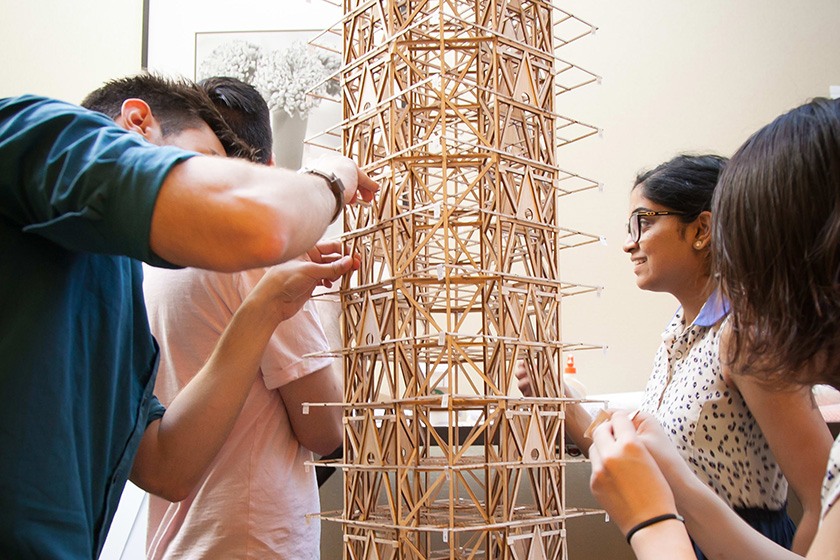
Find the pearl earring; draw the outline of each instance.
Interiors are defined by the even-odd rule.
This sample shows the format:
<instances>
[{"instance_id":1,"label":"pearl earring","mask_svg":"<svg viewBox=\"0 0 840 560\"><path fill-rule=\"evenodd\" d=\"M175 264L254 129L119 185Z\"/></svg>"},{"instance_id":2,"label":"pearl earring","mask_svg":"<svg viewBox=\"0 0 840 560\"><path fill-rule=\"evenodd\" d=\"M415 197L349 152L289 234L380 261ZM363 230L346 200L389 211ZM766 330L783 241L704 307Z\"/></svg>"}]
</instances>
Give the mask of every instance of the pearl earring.
<instances>
[{"instance_id":1,"label":"pearl earring","mask_svg":"<svg viewBox=\"0 0 840 560\"><path fill-rule=\"evenodd\" d=\"M700 249L704 246L703 245L702 241L697 241L693 244L696 249Z\"/></svg>"}]
</instances>

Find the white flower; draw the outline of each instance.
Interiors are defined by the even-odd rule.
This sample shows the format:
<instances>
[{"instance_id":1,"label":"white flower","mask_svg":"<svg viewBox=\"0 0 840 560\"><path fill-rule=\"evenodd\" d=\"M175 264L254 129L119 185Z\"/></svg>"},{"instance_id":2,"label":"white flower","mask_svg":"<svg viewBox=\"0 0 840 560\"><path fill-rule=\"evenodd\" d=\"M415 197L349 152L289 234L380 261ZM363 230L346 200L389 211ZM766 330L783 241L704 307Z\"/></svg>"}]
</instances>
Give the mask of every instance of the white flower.
<instances>
[{"instance_id":1,"label":"white flower","mask_svg":"<svg viewBox=\"0 0 840 560\"><path fill-rule=\"evenodd\" d=\"M341 61L338 55L332 52L327 52L323 51L318 53L318 57L322 64L326 75L332 75L338 70L341 65ZM326 84L326 93L331 96L336 96L341 92L339 77L332 77Z\"/></svg>"},{"instance_id":2,"label":"white flower","mask_svg":"<svg viewBox=\"0 0 840 560\"><path fill-rule=\"evenodd\" d=\"M302 43L296 42L283 50L275 50L263 55L254 76L253 84L265 98L272 110L282 109L291 116L306 116L311 109L319 104L320 99L306 92L322 96L326 91L325 79L329 75L319 57Z\"/></svg>"},{"instance_id":3,"label":"white flower","mask_svg":"<svg viewBox=\"0 0 840 560\"><path fill-rule=\"evenodd\" d=\"M252 83L259 63L263 55L260 47L249 42L240 40L235 40L223 44L213 50L207 58L202 61L197 73L197 79L201 80L212 76L227 76L236 78L248 83Z\"/></svg>"},{"instance_id":4,"label":"white flower","mask_svg":"<svg viewBox=\"0 0 840 560\"><path fill-rule=\"evenodd\" d=\"M213 76L228 76L237 78L256 87L266 100L271 110L283 110L291 116L305 117L311 109L320 103L319 96L327 95L336 96L340 91L340 85L337 78L324 81L340 67L340 58L333 53L310 50L304 43L294 42L286 49L267 52L260 47L246 41L235 40L223 44L213 50L207 58L202 61L197 72L198 81Z\"/></svg>"}]
</instances>

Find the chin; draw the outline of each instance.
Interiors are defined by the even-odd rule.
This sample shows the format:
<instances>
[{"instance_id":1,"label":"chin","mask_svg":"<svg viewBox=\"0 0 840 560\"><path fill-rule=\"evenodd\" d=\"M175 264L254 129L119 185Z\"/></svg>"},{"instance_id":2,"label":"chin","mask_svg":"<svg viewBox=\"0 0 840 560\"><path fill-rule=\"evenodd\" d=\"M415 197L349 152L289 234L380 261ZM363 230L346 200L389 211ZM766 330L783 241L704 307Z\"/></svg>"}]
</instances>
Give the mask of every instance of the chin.
<instances>
[{"instance_id":1,"label":"chin","mask_svg":"<svg viewBox=\"0 0 840 560\"><path fill-rule=\"evenodd\" d=\"M638 288L644 291L657 291L646 278L642 277L636 277L636 284Z\"/></svg>"}]
</instances>

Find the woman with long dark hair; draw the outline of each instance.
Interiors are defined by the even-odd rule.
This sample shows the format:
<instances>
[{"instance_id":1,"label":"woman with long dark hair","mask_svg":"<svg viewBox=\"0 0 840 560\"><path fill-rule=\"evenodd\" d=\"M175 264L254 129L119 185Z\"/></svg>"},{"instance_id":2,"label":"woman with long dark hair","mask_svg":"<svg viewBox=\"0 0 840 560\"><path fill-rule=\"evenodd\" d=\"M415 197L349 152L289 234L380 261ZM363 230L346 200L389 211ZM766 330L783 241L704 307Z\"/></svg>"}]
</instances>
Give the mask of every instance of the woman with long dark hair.
<instances>
[{"instance_id":1,"label":"woman with long dark hair","mask_svg":"<svg viewBox=\"0 0 840 560\"><path fill-rule=\"evenodd\" d=\"M758 386L770 394L762 416L775 416L774 424L788 424L794 437L802 414L780 406L773 407L772 395L804 390L819 382L840 387L840 249L840 101L817 99L783 115L757 132L735 154L722 173L712 205L712 241L721 294L731 302L731 321L721 340L721 356L738 388ZM790 558L799 557L753 531L708 486L700 482L652 416L643 412L633 418L619 412L595 430L590 455L593 462L592 489L622 530L639 558L660 558L666 548L668 558L683 559L694 558L688 532L709 558ZM833 446L823 486L819 529L808 551L808 558L834 558L840 541L840 508L832 508L840 493L840 439ZM818 450L802 452L790 467L811 471L819 462L826 471L826 462Z\"/></svg>"}]
</instances>

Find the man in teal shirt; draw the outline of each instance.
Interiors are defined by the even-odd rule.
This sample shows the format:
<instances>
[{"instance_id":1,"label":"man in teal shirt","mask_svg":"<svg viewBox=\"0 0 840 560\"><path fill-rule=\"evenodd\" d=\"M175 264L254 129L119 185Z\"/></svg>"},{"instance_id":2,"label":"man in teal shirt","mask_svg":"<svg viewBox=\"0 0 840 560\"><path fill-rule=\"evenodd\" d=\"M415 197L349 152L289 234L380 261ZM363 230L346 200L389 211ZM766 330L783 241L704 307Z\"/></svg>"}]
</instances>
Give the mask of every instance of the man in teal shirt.
<instances>
[{"instance_id":1,"label":"man in teal shirt","mask_svg":"<svg viewBox=\"0 0 840 560\"><path fill-rule=\"evenodd\" d=\"M128 474L146 489L165 495L181 493L190 483L192 472L180 473L181 463L195 469L214 452L215 439L224 440L226 423L236 416L236 369L232 362L257 353L258 340L292 312L299 301L286 299L283 283L294 283L296 297L304 296L306 285L350 270L346 258L327 272L316 263L291 263L269 280L250 305L242 304L240 327L219 343L229 347L210 362L201 384L166 413L152 394L158 349L149 332L142 295L140 260L160 266L199 266L221 270L235 270L289 261L314 245L335 213L337 199L325 179L215 157L194 157L197 153L149 144L143 137L162 144L173 134L194 137L198 150L216 154L225 150L204 121L188 113L183 125L164 127L140 104L127 100L117 126L105 116L68 104L36 96L0 100L0 393L5 401L0 413L0 558L94 558L99 554ZM335 159L333 171L345 183L344 201L371 197L377 187L347 159ZM133 465L139 448L143 467Z\"/></svg>"}]
</instances>

